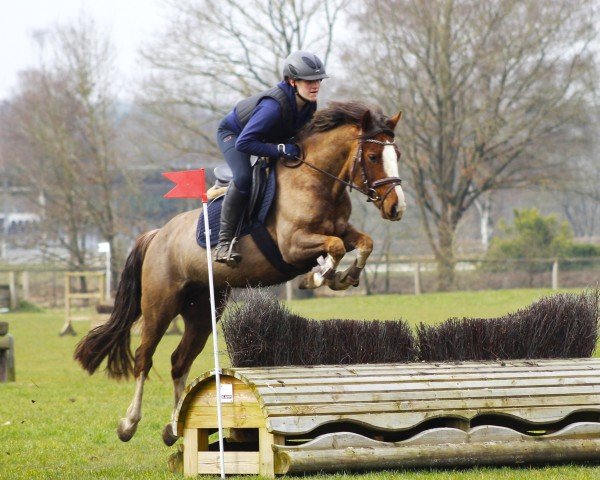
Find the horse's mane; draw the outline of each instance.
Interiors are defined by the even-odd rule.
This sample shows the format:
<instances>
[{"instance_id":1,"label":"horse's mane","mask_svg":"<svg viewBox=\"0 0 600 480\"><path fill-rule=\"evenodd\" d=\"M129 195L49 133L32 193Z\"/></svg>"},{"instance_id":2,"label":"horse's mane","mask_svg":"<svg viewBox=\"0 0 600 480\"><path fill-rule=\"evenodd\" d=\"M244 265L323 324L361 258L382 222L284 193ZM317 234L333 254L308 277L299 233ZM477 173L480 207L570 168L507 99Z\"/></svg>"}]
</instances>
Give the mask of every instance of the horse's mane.
<instances>
[{"instance_id":1,"label":"horse's mane","mask_svg":"<svg viewBox=\"0 0 600 480\"><path fill-rule=\"evenodd\" d=\"M299 139L305 139L309 136L316 133L329 131L344 125L354 125L359 126L365 111L370 110L373 123L373 127L368 134L372 135L381 131L393 134L393 127L390 123L389 118L384 115L379 107L372 106L359 102L343 102L331 101L326 108L317 111L311 121L299 133Z\"/></svg>"}]
</instances>

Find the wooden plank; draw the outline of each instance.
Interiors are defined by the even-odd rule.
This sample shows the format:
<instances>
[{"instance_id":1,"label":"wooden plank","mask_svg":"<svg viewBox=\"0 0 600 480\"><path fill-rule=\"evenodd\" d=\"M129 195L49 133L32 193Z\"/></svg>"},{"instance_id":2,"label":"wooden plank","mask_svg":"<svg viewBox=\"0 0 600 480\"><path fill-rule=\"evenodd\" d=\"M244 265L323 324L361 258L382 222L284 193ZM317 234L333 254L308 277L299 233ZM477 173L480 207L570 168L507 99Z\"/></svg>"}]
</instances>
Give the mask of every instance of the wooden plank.
<instances>
[{"instance_id":1,"label":"wooden plank","mask_svg":"<svg viewBox=\"0 0 600 480\"><path fill-rule=\"evenodd\" d=\"M280 377L276 376L264 379L248 378L248 383L255 387L297 385L316 383L356 383L366 381L371 383L376 379L381 382L388 383L407 381L417 382L422 381L439 381L504 378L535 378L540 376L557 378L574 375L579 376L599 377L600 364L597 369L587 368L575 368L528 370L497 370L493 372L469 371L440 372L430 373L414 372L410 373L400 372L377 375L346 375L324 376Z\"/></svg>"},{"instance_id":2,"label":"wooden plank","mask_svg":"<svg viewBox=\"0 0 600 480\"><path fill-rule=\"evenodd\" d=\"M451 416L466 420L470 420L480 414L501 413L523 421L534 426L540 424L556 422L563 419L571 413L582 410L598 412L600 408L598 404L593 408L553 406L530 408L507 408L502 410L485 408L479 409L447 410L437 410L416 412L410 411L403 411L367 414L319 415L269 417L267 421L267 427L272 433L287 434L305 434L322 425L338 422L347 422L354 423L385 431L401 431L410 429L422 422L429 419Z\"/></svg>"},{"instance_id":3,"label":"wooden plank","mask_svg":"<svg viewBox=\"0 0 600 480\"><path fill-rule=\"evenodd\" d=\"M456 378L478 376L494 376L498 374L511 374L517 376L543 372L557 373L564 372L586 372L593 375L600 367L600 362L594 365L588 364L547 365L543 367L533 367L529 366L513 367L492 366L488 368L462 368L416 369L405 369L399 368L395 369L358 372L341 371L323 372L317 372L313 371L294 374L281 374L273 373L269 375L244 376L245 383L263 385L274 381L283 382L295 380L299 381L313 379L320 379L325 380L342 378L397 377L417 378L424 377L441 377Z\"/></svg>"},{"instance_id":4,"label":"wooden plank","mask_svg":"<svg viewBox=\"0 0 600 480\"><path fill-rule=\"evenodd\" d=\"M376 364L330 365L295 367L271 367L230 369L240 376L249 380L313 377L325 378L341 376L357 376L409 374L441 374L461 372L484 373L493 373L499 370L510 371L549 370L564 369L585 369L596 370L600 365L600 358L579 358L575 359L521 360L491 361L447 362Z\"/></svg>"},{"instance_id":5,"label":"wooden plank","mask_svg":"<svg viewBox=\"0 0 600 480\"><path fill-rule=\"evenodd\" d=\"M64 274L68 277L74 277L89 276L93 277L96 276L100 277L105 275L104 271L69 271Z\"/></svg>"},{"instance_id":6,"label":"wooden plank","mask_svg":"<svg viewBox=\"0 0 600 480\"><path fill-rule=\"evenodd\" d=\"M102 296L100 292L91 292L89 293L70 293L68 294L70 299L102 299Z\"/></svg>"},{"instance_id":7,"label":"wooden plank","mask_svg":"<svg viewBox=\"0 0 600 480\"><path fill-rule=\"evenodd\" d=\"M86 321L90 320L90 316L70 316L69 319L71 321Z\"/></svg>"},{"instance_id":8,"label":"wooden plank","mask_svg":"<svg viewBox=\"0 0 600 480\"><path fill-rule=\"evenodd\" d=\"M593 410L600 411L600 394L594 395L575 395L541 396L534 397L526 396L515 398L500 397L496 398L472 398L437 400L417 400L394 402L347 402L314 403L298 405L269 405L266 410L270 418L278 416L327 415L339 415L343 417L348 414L355 415L387 412L401 415L404 411L419 412L424 411L453 412L463 410L484 410L488 412L508 413L514 409L531 409L549 406L562 406L576 412L591 406Z\"/></svg>"},{"instance_id":9,"label":"wooden plank","mask_svg":"<svg viewBox=\"0 0 600 480\"><path fill-rule=\"evenodd\" d=\"M487 399L508 398L513 399L517 402L520 397L541 397L579 395L583 394L588 395L600 396L600 385L565 385L540 388L536 387L503 388L459 389L431 390L408 391L400 390L381 392L362 391L334 393L308 392L301 392L294 394L264 396L263 406L268 409L274 406L337 403L364 402L407 402L427 400L442 401L464 399Z\"/></svg>"},{"instance_id":10,"label":"wooden plank","mask_svg":"<svg viewBox=\"0 0 600 480\"><path fill-rule=\"evenodd\" d=\"M266 419L260 407L256 404L245 405L231 404L222 404L222 412L223 428L255 428L264 427L266 423ZM188 408L184 422L186 428L213 428L217 426L217 419L216 406L212 407L200 406L193 406Z\"/></svg>"},{"instance_id":11,"label":"wooden plank","mask_svg":"<svg viewBox=\"0 0 600 480\"><path fill-rule=\"evenodd\" d=\"M597 379L581 378L563 378L559 380L544 378L534 378L530 379L520 379L482 380L463 382L448 382L396 383L370 383L366 382L349 384L323 384L297 385L293 387L263 388L256 389L261 399L261 404L266 405L277 402L277 396L287 394L307 394L329 394L363 392L372 392L374 396L382 393L407 391L415 392L464 390L489 389L514 389L516 395L519 388L531 388L536 387L542 389L560 385L578 387L589 387L591 392L596 392L600 383Z\"/></svg>"},{"instance_id":12,"label":"wooden plank","mask_svg":"<svg viewBox=\"0 0 600 480\"><path fill-rule=\"evenodd\" d=\"M249 367L229 368L245 375L249 373L275 372L316 370L331 370L331 368L348 370L379 369L403 367L410 368L430 368L464 366L473 366L477 367L489 365L516 365L533 364L537 365L580 362L580 363L593 362L599 362L600 358L594 357L583 357L579 358L518 359L494 360L460 360L421 362L422 361L412 362L365 363L345 364L330 365L332 364L312 365L278 366L260 367Z\"/></svg>"},{"instance_id":13,"label":"wooden plank","mask_svg":"<svg viewBox=\"0 0 600 480\"><path fill-rule=\"evenodd\" d=\"M529 380L538 380L543 378L549 381L553 379L578 378L588 378L600 382L600 369L595 371L587 370L561 371L557 370L545 372L536 371L510 372L503 372L491 373L484 375L478 372L467 375L462 374L436 375L426 375L422 376L410 375L362 376L343 376L327 378L323 377L299 378L291 378L284 380L275 378L268 380L254 382L253 386L258 389L268 388L273 390L279 388L295 386L352 384L387 385L398 383L423 383L430 384L456 382L507 380L511 380L523 382Z\"/></svg>"},{"instance_id":14,"label":"wooden plank","mask_svg":"<svg viewBox=\"0 0 600 480\"><path fill-rule=\"evenodd\" d=\"M259 452L224 452L224 465L226 474L259 474ZM220 452L200 452L198 455L198 474L220 474Z\"/></svg>"}]
</instances>

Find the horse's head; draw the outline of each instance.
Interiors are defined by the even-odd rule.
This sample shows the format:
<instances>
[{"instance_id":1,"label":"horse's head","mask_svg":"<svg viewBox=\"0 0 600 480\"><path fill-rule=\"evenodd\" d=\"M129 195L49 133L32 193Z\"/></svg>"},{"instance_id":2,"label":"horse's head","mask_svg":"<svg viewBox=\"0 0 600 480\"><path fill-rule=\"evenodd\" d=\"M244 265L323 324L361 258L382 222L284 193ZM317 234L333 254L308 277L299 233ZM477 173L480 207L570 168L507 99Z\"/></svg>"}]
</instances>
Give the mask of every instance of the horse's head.
<instances>
[{"instance_id":1,"label":"horse's head","mask_svg":"<svg viewBox=\"0 0 600 480\"><path fill-rule=\"evenodd\" d=\"M384 121L374 121L371 111L367 110L362 117L360 129L359 143L351 174L353 182L368 194L369 198L379 209L383 218L390 220L397 221L401 219L406 208L405 198L398 175L398 162L401 154L394 142L394 130L402 115L402 112Z\"/></svg>"}]
</instances>

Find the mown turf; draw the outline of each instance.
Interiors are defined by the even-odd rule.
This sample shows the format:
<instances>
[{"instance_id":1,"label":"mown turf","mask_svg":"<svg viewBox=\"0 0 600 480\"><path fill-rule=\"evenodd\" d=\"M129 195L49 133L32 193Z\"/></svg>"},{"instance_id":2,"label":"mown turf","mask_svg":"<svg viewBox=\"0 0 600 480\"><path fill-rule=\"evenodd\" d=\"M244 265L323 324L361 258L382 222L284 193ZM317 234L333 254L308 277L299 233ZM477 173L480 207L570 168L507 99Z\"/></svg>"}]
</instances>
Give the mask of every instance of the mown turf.
<instances>
[{"instance_id":1,"label":"mown turf","mask_svg":"<svg viewBox=\"0 0 600 480\"><path fill-rule=\"evenodd\" d=\"M90 377L71 360L74 347L88 325L84 322L76 323L77 337L61 337L57 335L63 322L63 312L23 312L3 315L0 320L10 321L10 331L15 337L17 373L17 383L0 384L0 479L174 479L183 477L167 471L167 456L175 450L163 446L160 436L164 424L169 420L172 404L169 357L179 340L178 336L168 336L163 339L154 357L154 369L145 391L143 418L135 437L128 443L120 443L115 434L116 424L127 408L133 393L133 382L114 382L99 374ZM422 321L430 323L442 321L451 316L491 317L501 315L527 305L537 299L552 292L545 290L518 290L468 293L429 294L418 297L406 296L348 297L295 301L289 307L303 316L322 319L335 318L376 319L405 318L412 324ZM331 478L341 479L376 480L398 478L432 480L451 479L544 479L600 479L600 465L563 465L550 467L524 468L495 468L429 471L425 470L310 476L316 480ZM190 380L212 367L212 351L209 345L193 365ZM224 366L228 363L224 353L221 357Z\"/></svg>"}]
</instances>

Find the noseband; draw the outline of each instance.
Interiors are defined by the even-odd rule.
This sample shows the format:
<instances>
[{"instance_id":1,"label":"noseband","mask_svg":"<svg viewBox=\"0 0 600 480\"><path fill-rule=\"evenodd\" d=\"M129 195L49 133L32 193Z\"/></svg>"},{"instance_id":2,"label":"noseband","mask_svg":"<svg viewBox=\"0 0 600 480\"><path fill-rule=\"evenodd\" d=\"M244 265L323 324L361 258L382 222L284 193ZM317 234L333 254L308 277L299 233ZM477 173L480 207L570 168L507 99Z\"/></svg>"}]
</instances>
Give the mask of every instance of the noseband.
<instances>
[{"instance_id":1,"label":"noseband","mask_svg":"<svg viewBox=\"0 0 600 480\"><path fill-rule=\"evenodd\" d=\"M303 163L313 169L331 178L349 188L349 191L355 190L360 193L366 196L367 200L375 203L379 202L379 208L381 208L385 200L394 187L401 185L402 181L399 177L388 177L373 181L370 179L363 154L363 143L373 143L384 146L396 145L391 141L382 141L370 138L365 139L361 138L359 143L350 174L350 181L344 180L302 159L297 157L298 162L291 164L284 163L285 166L292 167L296 167ZM360 167L362 182L362 186L355 184L352 180L358 167ZM376 189L386 185L390 185L382 197L377 193Z\"/></svg>"}]
</instances>

